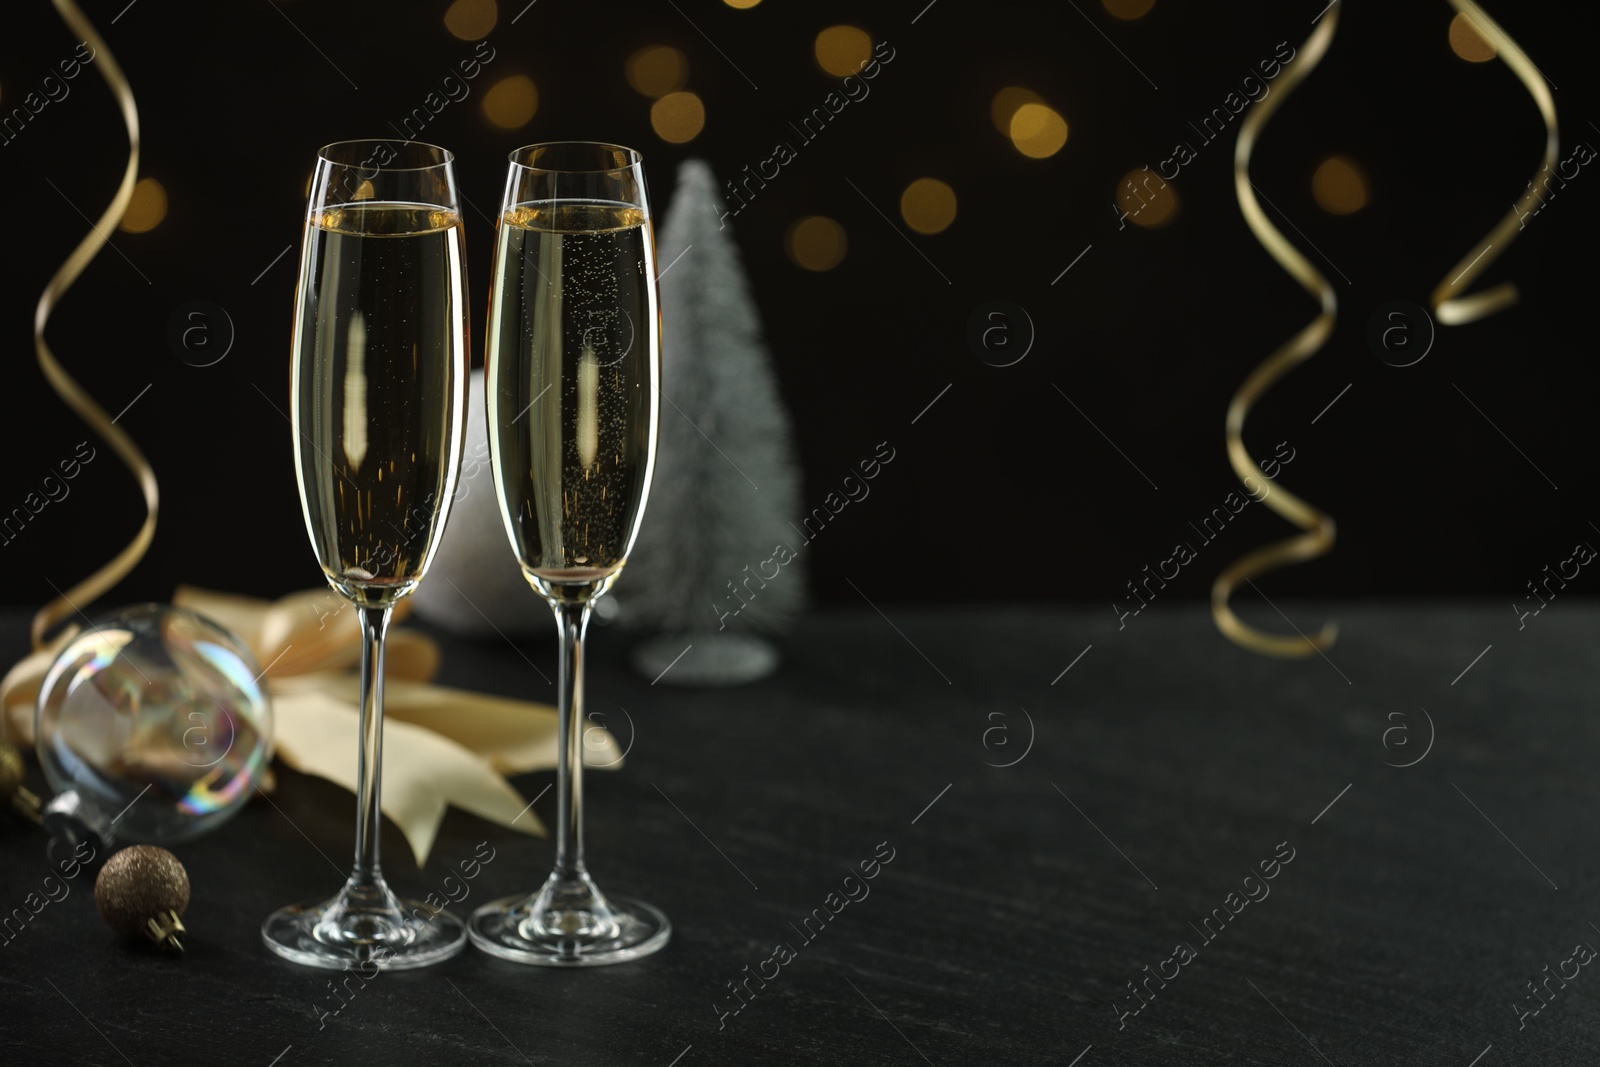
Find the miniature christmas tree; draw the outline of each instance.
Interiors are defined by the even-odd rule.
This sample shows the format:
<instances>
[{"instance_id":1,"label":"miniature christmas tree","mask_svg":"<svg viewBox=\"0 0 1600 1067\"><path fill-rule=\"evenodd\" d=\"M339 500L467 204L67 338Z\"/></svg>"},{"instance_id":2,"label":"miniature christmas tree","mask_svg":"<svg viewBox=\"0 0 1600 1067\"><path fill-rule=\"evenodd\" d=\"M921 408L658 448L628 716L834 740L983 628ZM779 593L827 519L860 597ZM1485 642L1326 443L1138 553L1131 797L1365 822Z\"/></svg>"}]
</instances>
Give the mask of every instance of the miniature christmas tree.
<instances>
[{"instance_id":1,"label":"miniature christmas tree","mask_svg":"<svg viewBox=\"0 0 1600 1067\"><path fill-rule=\"evenodd\" d=\"M788 418L735 244L725 224L726 212L712 171L704 161L689 160L680 167L678 187L661 227L659 254L663 336L659 445L653 485L639 537L618 585L621 623L658 633L634 650L635 667L651 678L684 685L727 685L755 679L776 667L776 651L758 635L780 631L805 604L804 562L795 556L801 541L792 523L799 511L801 481Z\"/></svg>"}]
</instances>

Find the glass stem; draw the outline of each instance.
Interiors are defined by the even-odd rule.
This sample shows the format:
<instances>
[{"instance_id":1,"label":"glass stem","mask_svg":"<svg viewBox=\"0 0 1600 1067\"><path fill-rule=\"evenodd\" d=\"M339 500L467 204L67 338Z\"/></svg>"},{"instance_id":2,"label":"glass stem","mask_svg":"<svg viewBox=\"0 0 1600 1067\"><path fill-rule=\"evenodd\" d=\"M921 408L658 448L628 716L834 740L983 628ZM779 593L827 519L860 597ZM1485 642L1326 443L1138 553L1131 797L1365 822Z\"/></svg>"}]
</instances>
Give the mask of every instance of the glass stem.
<instances>
[{"instance_id":1,"label":"glass stem","mask_svg":"<svg viewBox=\"0 0 1600 1067\"><path fill-rule=\"evenodd\" d=\"M583 731L581 723L584 689L584 639L590 615L589 601L554 603L553 608L560 631L561 656L558 695L558 809L557 843L554 875L563 881L580 879L585 873L584 858L582 785L583 765Z\"/></svg>"},{"instance_id":2,"label":"glass stem","mask_svg":"<svg viewBox=\"0 0 1600 1067\"><path fill-rule=\"evenodd\" d=\"M358 607L362 638L362 654L360 680L361 700L358 729L359 733L357 820L354 870L350 881L360 886L372 886L381 880L379 850L382 749L383 683L385 639L393 608L387 605L380 607Z\"/></svg>"}]
</instances>

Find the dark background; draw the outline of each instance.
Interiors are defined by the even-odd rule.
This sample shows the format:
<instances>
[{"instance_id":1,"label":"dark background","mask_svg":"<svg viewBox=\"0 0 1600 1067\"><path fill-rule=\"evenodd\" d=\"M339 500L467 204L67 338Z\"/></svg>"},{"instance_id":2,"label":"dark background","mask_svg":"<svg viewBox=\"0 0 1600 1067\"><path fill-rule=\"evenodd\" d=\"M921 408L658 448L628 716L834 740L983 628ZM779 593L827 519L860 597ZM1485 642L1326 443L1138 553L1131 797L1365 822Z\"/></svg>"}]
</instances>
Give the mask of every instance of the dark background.
<instances>
[{"instance_id":1,"label":"dark background","mask_svg":"<svg viewBox=\"0 0 1600 1067\"><path fill-rule=\"evenodd\" d=\"M809 550L821 610L798 622L777 673L748 687L711 691L659 687L627 670L621 642L595 641L591 698L638 713L639 739L622 774L589 777L588 842L601 884L660 904L676 924L672 947L650 961L565 979L467 953L435 968L384 978L323 1032L315 1027L327 980L266 956L254 923L271 908L331 886L349 846L349 796L285 770L274 807L254 801L225 832L177 848L195 884L189 956L180 964L114 945L86 900L49 906L0 966L6 1063L348 1062L987 1064L1592 1064L1599 1007L1589 977L1522 1030L1513 1012L1531 980L1588 937L1597 876L1592 652L1600 611L1590 604L1519 627L1505 605L1591 529L1591 237L1600 179L1584 170L1486 274L1520 284L1523 303L1476 325L1445 329L1420 365L1391 368L1366 347L1368 317L1391 300L1421 301L1505 212L1537 166L1544 134L1534 105L1503 63L1467 65L1446 47L1449 4L1350 4L1330 55L1269 125L1253 174L1337 289L1342 314L1332 343L1268 394L1250 422L1255 453L1297 449L1282 482L1339 519L1337 552L1258 582L1298 618L1344 620L1340 645L1313 659L1276 661L1219 641L1199 598L1226 561L1291 529L1262 508L1250 509L1173 584L1161 609L1107 640L1107 603L1235 487L1221 433L1226 402L1250 368L1312 318L1315 306L1250 237L1232 194L1229 138L1207 146L1176 182L1183 211L1167 228L1118 232L1109 203L1123 173L1159 161L1282 40L1300 46L1324 0L1196 6L1163 0L1139 23L1111 20L1094 0L1058 3L763 4L745 12L708 0L605 4L506 0L487 72L425 132L456 151L465 196L492 212L509 148L546 138L607 138L643 148L657 206L668 203L678 161L703 154L726 176L755 161L835 84L811 59L818 29L851 21L894 46L897 58L734 222L799 435L809 508L885 439L898 457ZM291 470L286 381L294 258L313 153L328 140L384 134L474 49L440 24L445 4L86 2L139 94L148 173L171 197L165 222L100 254L50 325L56 352L113 414L150 386L123 420L162 476L163 520L150 556L107 603L169 596L176 581L269 595L316 584ZM9 361L0 514L19 503L86 435L38 374L28 332L37 293L86 228L112 195L126 157L116 108L91 68L0 152L7 220L0 348ZM17 654L30 610L113 555L139 528L136 488L103 445L98 459L7 546L0 635ZM723 985L881 839L902 857L773 990L721 1034L708 1007ZM1557 86L1564 158L1591 128L1594 8L1495 2L1492 9ZM1145 1014L1120 1032L1112 1005L1281 840L1303 857ZM422 872L388 827L389 874L405 893L425 892L480 839L505 846L468 906L535 885L551 849L454 811ZM622 69L630 52L658 42L687 52L709 123L690 146L661 144ZM42 0L0 15L0 110L13 105L75 46ZM994 91L1028 86L1068 117L1072 140L1051 160L1024 160L989 124ZM444 635L441 683L539 699L532 658ZM1027 308L1040 336L1026 360L995 369L967 347L969 316L997 298ZM924 175L949 181L961 200L953 227L909 246L848 183L892 217L905 184ZM239 336L217 366L188 367L165 340L173 312L194 299L225 307ZM1357 159L1373 181L1370 207L1338 219L1313 203L1309 174L1334 151ZM790 223L813 212L840 220L851 250L829 274L796 269L781 247ZM495 131L477 107L489 83L516 72L537 81L541 106L525 130ZM43 876L40 836L0 826L12 906ZM491 227L467 209L477 336ZM947 602L874 613L843 580L867 562L876 603ZM545 774L516 782L548 824L556 818ZM973 602L1080 599L1081 607Z\"/></svg>"},{"instance_id":2,"label":"dark background","mask_svg":"<svg viewBox=\"0 0 1600 1067\"><path fill-rule=\"evenodd\" d=\"M508 149L541 139L608 139L642 148L658 211L669 201L678 162L703 155L724 178L757 161L838 82L813 61L814 34L839 21L859 25L897 50L867 99L848 107L733 223L797 430L809 510L885 439L899 458L813 547L812 582L822 601L855 600L840 570L873 561L879 601L1111 599L1236 486L1223 451L1223 411L1244 374L1314 315L1314 305L1250 237L1231 191L1232 127L1177 178L1181 215L1162 230L1117 229L1110 198L1123 172L1158 161L1283 41L1301 45L1323 0L1182 5L1162 0L1139 22L1110 19L1097 3L766 3L744 12L707 0L605 6L541 0L512 24L521 4L507 0L489 40L496 53L466 101L449 105L423 135L454 150L466 198L492 214ZM1478 283L1516 279L1523 302L1479 324L1442 329L1429 357L1403 370L1381 363L1364 340L1369 316L1391 299L1419 302L1513 203L1538 164L1544 132L1531 99L1503 63L1466 64L1446 44L1452 8L1445 4L1349 5L1329 56L1269 124L1252 176L1327 259L1283 228L1337 287L1341 318L1330 345L1266 395L1247 434L1257 456L1286 439L1297 453L1282 482L1338 519L1335 554L1262 581L1268 594L1404 597L1465 593L1509 600L1593 530L1590 491L1592 238L1600 180L1581 172ZM159 179L171 199L165 222L146 235L118 233L54 315L49 338L61 359L113 415L153 382L123 421L162 479L162 519L151 554L107 602L167 598L178 581L268 596L316 584L292 474L286 379L295 252L260 273L299 233L306 176L322 142L383 135L474 50L442 25L445 3L247 2L217 5L92 0L84 5L133 82L144 130L142 173ZM33 301L88 225L112 197L127 146L113 101L92 65L0 152L6 218L0 344L8 365L0 509L15 506L88 434L47 388L31 353ZM87 574L134 536L141 511L134 483L99 442L100 457L3 552L6 602L33 606ZM1493 12L1558 87L1562 157L1589 138L1597 16L1588 5L1497 4ZM650 131L649 102L626 84L625 57L655 42L682 49L709 119L692 144L666 145ZM45 2L8 5L0 41L0 104L9 112L76 44ZM989 123L990 98L1004 85L1031 87L1069 120L1071 140L1049 160L1026 160ZM992 298L1024 306L1038 329L1031 354L1011 368L986 366L966 344L968 316ZM225 307L238 332L231 354L211 368L186 366L165 341L173 312L192 299ZM897 222L899 192L921 175L950 182L961 206L949 230L907 245L848 182ZM1164 595L1202 597L1225 562L1292 529L1263 508L1249 509ZM1357 159L1372 180L1370 207L1346 218L1320 211L1309 191L1312 168L1334 151ZM851 242L839 268L812 275L787 260L782 235L798 216L834 216ZM539 86L539 112L521 131L490 127L478 106L491 83L524 72ZM481 337L491 224L467 210L475 337ZM1155 489L1051 386L1054 382L1160 489Z\"/></svg>"}]
</instances>

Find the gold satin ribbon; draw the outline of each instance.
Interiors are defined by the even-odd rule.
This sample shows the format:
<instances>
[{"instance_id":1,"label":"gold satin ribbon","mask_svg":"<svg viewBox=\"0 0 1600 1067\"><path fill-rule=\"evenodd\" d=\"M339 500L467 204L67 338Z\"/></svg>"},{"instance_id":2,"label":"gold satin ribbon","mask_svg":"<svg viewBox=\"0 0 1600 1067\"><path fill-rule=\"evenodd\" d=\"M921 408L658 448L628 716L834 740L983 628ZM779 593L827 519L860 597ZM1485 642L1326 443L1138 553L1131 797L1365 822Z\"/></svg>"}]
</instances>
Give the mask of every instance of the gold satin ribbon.
<instances>
[{"instance_id":1,"label":"gold satin ribbon","mask_svg":"<svg viewBox=\"0 0 1600 1067\"><path fill-rule=\"evenodd\" d=\"M1332 43L1343 1L1334 2L1284 73L1277 91L1259 101L1242 122L1234 156L1235 190L1246 224L1265 249L1321 306L1317 317L1252 371L1239 388L1227 409L1225 432L1228 459L1239 479L1256 479L1270 488L1262 502L1306 532L1254 550L1231 564L1218 575L1212 589L1212 613L1220 632L1240 646L1260 653L1287 658L1307 656L1332 646L1337 636L1337 624L1330 621L1313 637L1273 634L1248 625L1236 615L1228 603L1237 586L1267 572L1320 557L1331 551L1335 540L1334 519L1266 479L1242 442L1242 432L1251 407L1277 380L1321 349L1332 332L1337 312L1336 295L1330 284L1268 219L1259 204L1249 176L1249 162L1262 129L1291 92L1318 65Z\"/></svg>"},{"instance_id":2,"label":"gold satin ribbon","mask_svg":"<svg viewBox=\"0 0 1600 1067\"><path fill-rule=\"evenodd\" d=\"M47 647L47 634L81 607L99 598L128 574L146 553L155 532L159 498L155 473L133 439L112 422L103 408L82 389L60 364L43 336L52 311L90 262L111 241L107 233L120 223L136 185L140 146L139 120L133 93L119 65L93 25L72 0L53 0L56 10L68 27L94 49L94 62L119 105L129 136L129 155L122 179L110 205L48 283L37 304L33 333L38 364L55 393L112 448L139 483L146 507L146 519L132 542L98 570L41 608L32 621L31 636L35 650Z\"/></svg>"},{"instance_id":3,"label":"gold satin ribbon","mask_svg":"<svg viewBox=\"0 0 1600 1067\"><path fill-rule=\"evenodd\" d=\"M546 829L507 776L555 768L558 760L558 715L552 706L432 685L440 658L436 644L425 634L397 627L387 638L382 811L405 835L420 867L428 856L447 807L456 807L520 832L543 836ZM261 677L273 701L275 754L285 765L355 791L361 636L355 608L328 588L307 590L272 601L182 586L173 595L173 604L201 613L239 636L263 668ZM18 746L32 746L34 713L43 679L68 638L62 637L18 662L0 681L0 715ZM594 770L622 767L627 749L596 721L583 723L581 745L586 765ZM397 604L397 620L408 614L410 599Z\"/></svg>"},{"instance_id":4,"label":"gold satin ribbon","mask_svg":"<svg viewBox=\"0 0 1600 1067\"><path fill-rule=\"evenodd\" d=\"M1521 298L1515 283L1507 281L1470 296L1459 296L1491 265L1520 232L1522 216L1539 197L1532 183L1504 219L1453 267L1430 296L1430 303L1437 321L1445 326L1466 324L1495 313L1517 302ZM1559 150L1557 118L1554 102L1542 75L1516 42L1472 0L1448 0L1453 8L1465 15L1489 41L1532 96L1546 125L1547 135L1542 165L1533 177L1555 166Z\"/></svg>"}]
</instances>

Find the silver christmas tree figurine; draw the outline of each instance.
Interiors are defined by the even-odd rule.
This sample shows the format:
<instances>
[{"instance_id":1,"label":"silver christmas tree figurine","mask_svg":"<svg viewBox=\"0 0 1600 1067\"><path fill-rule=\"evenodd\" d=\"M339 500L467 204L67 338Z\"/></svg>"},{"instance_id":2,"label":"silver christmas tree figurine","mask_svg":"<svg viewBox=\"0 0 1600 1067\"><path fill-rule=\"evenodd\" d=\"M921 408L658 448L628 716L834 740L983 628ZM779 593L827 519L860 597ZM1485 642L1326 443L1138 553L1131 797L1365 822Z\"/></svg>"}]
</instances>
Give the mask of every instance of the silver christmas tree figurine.
<instances>
[{"instance_id":1,"label":"silver christmas tree figurine","mask_svg":"<svg viewBox=\"0 0 1600 1067\"><path fill-rule=\"evenodd\" d=\"M760 678L776 667L777 651L760 635L781 631L804 606L807 590L801 539L792 523L799 511L801 481L790 425L735 243L724 223L725 209L712 171L704 161L688 160L680 168L678 186L660 231L661 301L663 320L661 407L658 453L652 490L639 536L619 586L621 622L658 633L634 649L634 665L646 676L681 685L732 685Z\"/></svg>"}]
</instances>

